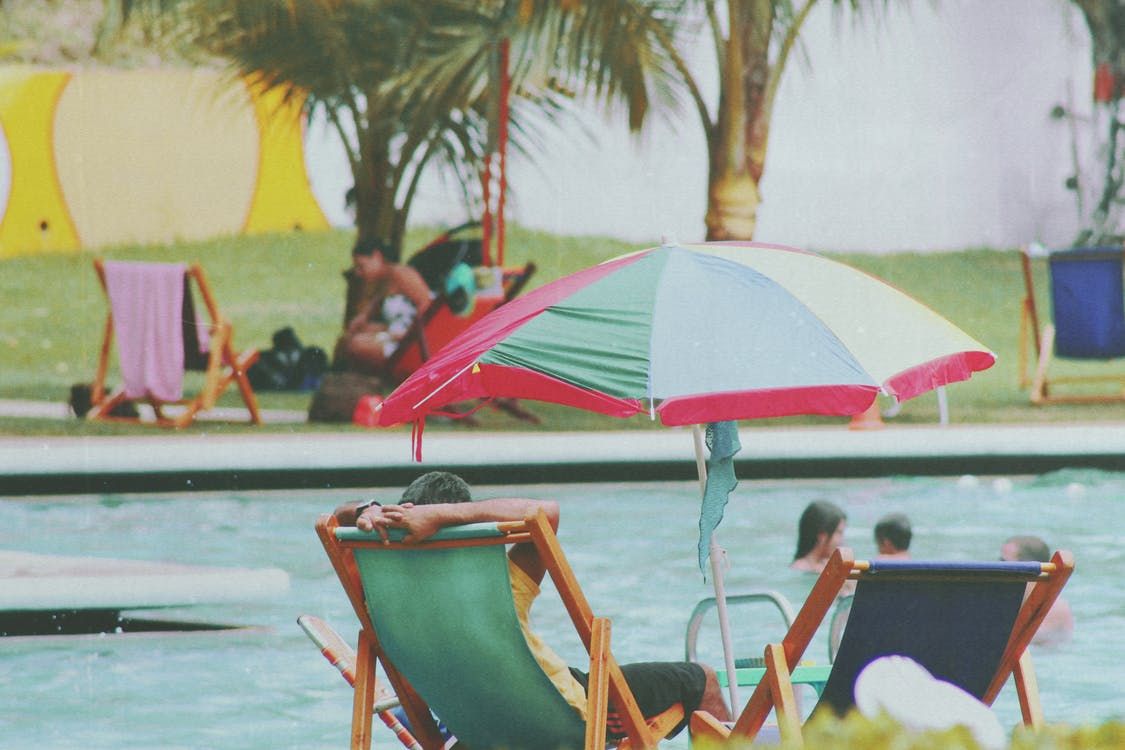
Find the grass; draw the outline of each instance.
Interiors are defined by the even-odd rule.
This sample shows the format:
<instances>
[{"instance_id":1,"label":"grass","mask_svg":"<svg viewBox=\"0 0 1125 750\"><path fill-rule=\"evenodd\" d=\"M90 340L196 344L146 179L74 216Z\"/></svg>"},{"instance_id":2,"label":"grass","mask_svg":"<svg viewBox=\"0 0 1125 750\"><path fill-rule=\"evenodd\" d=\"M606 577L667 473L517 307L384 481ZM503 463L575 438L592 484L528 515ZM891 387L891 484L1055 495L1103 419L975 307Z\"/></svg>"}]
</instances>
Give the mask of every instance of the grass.
<instances>
[{"instance_id":1,"label":"grass","mask_svg":"<svg viewBox=\"0 0 1125 750\"><path fill-rule=\"evenodd\" d=\"M1017 384L1019 314L1023 291L1018 252L983 249L949 253L834 256L887 280L949 318L998 354L998 363L990 370L947 389L953 423L1042 423L1125 419L1125 404L1033 407ZM167 246L110 248L99 254L112 259L199 261L205 269L223 312L235 323L235 346L269 348L272 331L289 324L303 341L330 351L342 324L344 283L341 273L349 264L350 231L226 238ZM66 402L71 384L91 381L101 341L105 302L91 265L92 253L23 256L0 261L0 394L0 398ZM506 263L516 265L532 259L539 268L531 287L637 247L631 243L599 237L564 237L510 227ZM533 428L486 409L479 414L482 429L534 429L557 430L653 428L648 418L618 420L545 404L532 405L544 424ZM91 424L75 419L25 419L0 417L0 435L78 435L133 434L148 427ZM894 423L934 423L937 419L937 396L928 393L904 404ZM258 395L265 409L307 409L310 394L263 392ZM188 429L213 431L358 429L345 426L268 426L262 428L206 423ZM746 424L840 424L841 418L797 417ZM419 248L439 231L423 228L412 231L406 247ZM1092 364L1060 366L1057 371L1108 372L1114 365ZM1047 289L1043 263L1036 266L1040 291ZM240 403L232 388L221 403L232 405Z\"/></svg>"}]
</instances>

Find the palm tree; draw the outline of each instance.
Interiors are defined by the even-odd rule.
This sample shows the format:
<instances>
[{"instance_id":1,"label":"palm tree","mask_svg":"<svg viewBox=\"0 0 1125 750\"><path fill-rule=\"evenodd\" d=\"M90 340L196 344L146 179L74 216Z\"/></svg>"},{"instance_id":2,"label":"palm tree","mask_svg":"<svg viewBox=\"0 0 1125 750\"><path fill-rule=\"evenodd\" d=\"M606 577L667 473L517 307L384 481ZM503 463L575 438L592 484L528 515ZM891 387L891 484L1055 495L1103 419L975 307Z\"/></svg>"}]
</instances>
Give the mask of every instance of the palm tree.
<instances>
[{"instance_id":1,"label":"palm tree","mask_svg":"<svg viewBox=\"0 0 1125 750\"><path fill-rule=\"evenodd\" d=\"M106 0L128 12L186 10L192 41L266 84L309 93L311 106L323 106L347 147L355 184L359 236L379 238L398 249L421 170L433 162L456 174L468 201L477 195L476 175L490 147L489 82L495 44L501 39L512 40L514 146L528 150L535 140L535 113L558 112L572 91L587 91L600 101L624 103L631 129L639 130L653 104L673 109L684 91L701 120L708 148L707 239L752 239L756 223L773 107L783 73L816 0L551 0L260 0L251 4L234 0ZM719 102L713 114L682 52L702 34L713 44L720 83ZM856 9L862 0L845 0Z\"/></svg>"},{"instance_id":2,"label":"palm tree","mask_svg":"<svg viewBox=\"0 0 1125 750\"><path fill-rule=\"evenodd\" d=\"M709 157L706 224L708 240L751 239L755 230L758 210L761 201L760 184L765 168L771 118L780 81L806 21L818 0L695 0L685 15L692 17L713 43L720 84L718 106L713 114L708 107L700 84L678 52L674 41L665 40L704 128ZM851 6L858 7L860 0L847 0Z\"/></svg>"},{"instance_id":3,"label":"palm tree","mask_svg":"<svg viewBox=\"0 0 1125 750\"><path fill-rule=\"evenodd\" d=\"M158 22L161 29L226 62L238 74L297 98L307 96L307 107L322 110L344 143L353 178L359 240L378 239L398 255L419 180L427 168L442 168L459 182L468 203L479 201L479 174L483 159L494 147L493 79L498 42L509 39L511 52L513 148L533 149L538 125L552 121L576 90L590 92L602 101L624 104L632 128L639 128L655 99L666 106L675 100L669 81L675 70L659 40L672 37L675 17L666 3L629 0L534 2L520 0L108 0L103 34L112 34L135 16Z\"/></svg>"}]
</instances>

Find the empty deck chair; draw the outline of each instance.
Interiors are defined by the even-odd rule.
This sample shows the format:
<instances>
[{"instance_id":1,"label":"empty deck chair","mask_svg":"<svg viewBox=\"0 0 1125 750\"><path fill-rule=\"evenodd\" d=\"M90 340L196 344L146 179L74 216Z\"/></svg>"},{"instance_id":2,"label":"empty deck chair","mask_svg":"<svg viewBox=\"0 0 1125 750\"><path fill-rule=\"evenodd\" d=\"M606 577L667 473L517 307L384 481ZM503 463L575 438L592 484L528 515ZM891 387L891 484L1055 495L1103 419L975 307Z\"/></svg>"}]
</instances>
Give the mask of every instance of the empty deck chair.
<instances>
[{"instance_id":1,"label":"empty deck chair","mask_svg":"<svg viewBox=\"0 0 1125 750\"><path fill-rule=\"evenodd\" d=\"M1117 373L1049 378L1048 371L1054 359L1105 361L1125 357L1125 291L1123 287L1123 262L1125 254L1121 248L1088 248L1051 252L1048 258L1052 310L1051 321L1041 324L1036 300L1029 248L1023 247L1021 258L1025 289L1020 328L1020 387L1030 389L1030 400L1037 405L1056 403L1093 403L1125 400L1125 365ZM1053 392L1054 386L1098 382L1117 384L1117 391L1109 393L1076 392L1062 395ZM1028 376L1028 362L1034 358L1034 375Z\"/></svg>"},{"instance_id":2,"label":"empty deck chair","mask_svg":"<svg viewBox=\"0 0 1125 750\"><path fill-rule=\"evenodd\" d=\"M331 515L321 516L316 529L362 626L356 651L352 732L352 748L369 748L377 662L382 667L409 719L413 735L426 750L442 747L443 742L432 715L437 714L455 736L473 749L540 750L544 748L600 750L606 746L606 721L609 702L618 709L627 737L619 747L655 747L659 738L683 719L682 709L675 707L647 724L609 648L609 620L593 616L545 515L541 513L522 522L474 524L443 529L423 543L404 545L393 540L402 536L392 529L392 543L384 544L377 534L339 526ZM507 545L533 542L590 657L587 722L560 694L531 653L516 616L508 570Z\"/></svg>"},{"instance_id":3,"label":"empty deck chair","mask_svg":"<svg viewBox=\"0 0 1125 750\"><path fill-rule=\"evenodd\" d=\"M146 401L156 413L156 425L181 428L191 423L199 411L213 408L218 397L232 382L237 384L252 423L261 424L256 397L247 377L247 369L259 358L256 349L237 353L232 346L232 325L221 315L201 267L194 265L94 260L94 266L107 297L108 309L87 419L139 422L140 418L115 416L115 409L126 402ZM123 385L111 394L105 392L111 350L115 339ZM204 374L204 383L196 395L184 398L184 371L201 370ZM192 293L192 281L202 298L207 318L197 316ZM176 416L165 416L163 406L178 404L184 408Z\"/></svg>"},{"instance_id":4,"label":"empty deck chair","mask_svg":"<svg viewBox=\"0 0 1125 750\"><path fill-rule=\"evenodd\" d=\"M841 643L816 709L827 708L841 715L854 705L853 685L863 667L882 656L897 655L909 657L940 679L958 686L989 706L1013 675L1024 722L1037 727L1043 720L1033 669L1026 648L1074 569L1073 557L1067 552L1056 552L1049 563L1027 562L953 563L891 560L855 561L847 549L839 549L831 558L782 642L765 648L766 674L731 729L698 710L692 718L693 735L755 739L771 711L775 710L782 741L798 746L801 741L800 717L796 709L790 675L848 579L858 581L853 603ZM1028 582L1036 584L1024 600Z\"/></svg>"}]
</instances>

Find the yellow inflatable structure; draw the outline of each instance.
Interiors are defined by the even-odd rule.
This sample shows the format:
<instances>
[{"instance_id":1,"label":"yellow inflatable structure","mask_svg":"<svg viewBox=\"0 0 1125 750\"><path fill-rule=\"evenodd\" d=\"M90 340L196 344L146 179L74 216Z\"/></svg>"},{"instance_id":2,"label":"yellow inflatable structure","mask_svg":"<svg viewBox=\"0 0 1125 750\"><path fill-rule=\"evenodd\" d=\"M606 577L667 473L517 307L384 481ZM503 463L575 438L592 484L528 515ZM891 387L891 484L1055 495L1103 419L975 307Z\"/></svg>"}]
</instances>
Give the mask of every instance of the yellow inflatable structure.
<instances>
[{"instance_id":1,"label":"yellow inflatable structure","mask_svg":"<svg viewBox=\"0 0 1125 750\"><path fill-rule=\"evenodd\" d=\"M57 71L19 67L0 67L0 124L3 140L0 156L0 257L47 252L66 252L121 244L162 243L244 233L322 229L329 225L311 189L304 161L301 101L284 101L278 92L262 92L246 81L234 81L217 71L178 69Z\"/></svg>"}]
</instances>

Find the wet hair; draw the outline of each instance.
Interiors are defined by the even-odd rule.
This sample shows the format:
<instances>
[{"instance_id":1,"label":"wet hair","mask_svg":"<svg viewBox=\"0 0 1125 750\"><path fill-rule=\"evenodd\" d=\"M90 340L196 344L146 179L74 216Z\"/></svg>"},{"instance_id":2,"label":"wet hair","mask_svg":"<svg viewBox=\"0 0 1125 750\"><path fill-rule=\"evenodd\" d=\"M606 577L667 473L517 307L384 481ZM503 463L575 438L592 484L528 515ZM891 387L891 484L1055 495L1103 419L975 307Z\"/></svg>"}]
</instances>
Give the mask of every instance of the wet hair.
<instances>
[{"instance_id":1,"label":"wet hair","mask_svg":"<svg viewBox=\"0 0 1125 750\"><path fill-rule=\"evenodd\" d=\"M883 540L887 540L896 550L903 551L908 550L912 537L912 530L910 522L907 516L901 513L891 513L880 519L874 528L874 537L877 544Z\"/></svg>"},{"instance_id":2,"label":"wet hair","mask_svg":"<svg viewBox=\"0 0 1125 750\"><path fill-rule=\"evenodd\" d=\"M846 515L842 509L829 501L813 501L805 509L800 517L798 525L798 537L794 561L803 558L816 546L819 533L823 532L831 536L842 521L846 520Z\"/></svg>"},{"instance_id":3,"label":"wet hair","mask_svg":"<svg viewBox=\"0 0 1125 750\"><path fill-rule=\"evenodd\" d=\"M457 503L468 502L472 500L470 487L462 478L452 473L440 471L432 471L418 477L407 486L401 498L402 503L410 502L416 505L423 505L441 503Z\"/></svg>"},{"instance_id":4,"label":"wet hair","mask_svg":"<svg viewBox=\"0 0 1125 750\"><path fill-rule=\"evenodd\" d=\"M1027 535L1018 535L1008 539L1004 544L1014 544L1017 549L1017 560L1022 561L1050 562L1051 557L1050 550L1045 541L1038 537Z\"/></svg>"}]
</instances>

